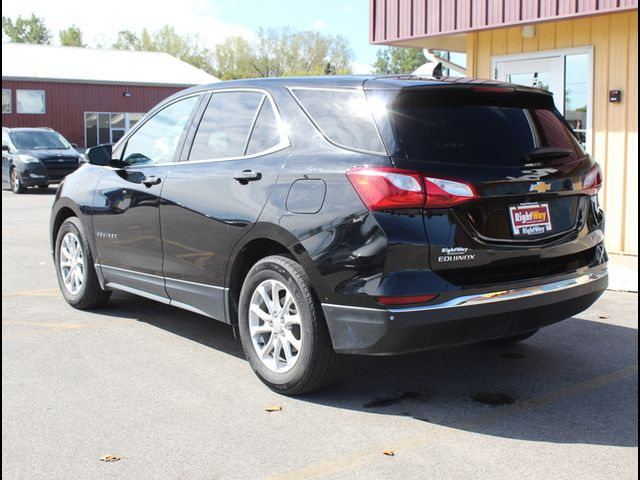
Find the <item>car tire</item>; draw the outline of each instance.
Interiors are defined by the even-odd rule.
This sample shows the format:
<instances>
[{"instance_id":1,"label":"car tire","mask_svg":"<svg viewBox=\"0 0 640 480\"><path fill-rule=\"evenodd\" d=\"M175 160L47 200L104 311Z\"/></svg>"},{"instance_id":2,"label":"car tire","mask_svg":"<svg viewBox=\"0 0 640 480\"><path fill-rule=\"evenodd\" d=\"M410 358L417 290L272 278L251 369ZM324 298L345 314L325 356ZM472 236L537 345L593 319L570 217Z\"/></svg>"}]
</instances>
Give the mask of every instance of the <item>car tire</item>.
<instances>
[{"instance_id":1,"label":"car tire","mask_svg":"<svg viewBox=\"0 0 640 480\"><path fill-rule=\"evenodd\" d=\"M111 291L103 290L100 286L86 234L80 220L76 217L70 217L63 222L58 231L55 244L55 268L60 289L64 298L70 305L78 309L90 309L102 306L108 301L111 295Z\"/></svg>"},{"instance_id":2,"label":"car tire","mask_svg":"<svg viewBox=\"0 0 640 480\"><path fill-rule=\"evenodd\" d=\"M22 194L26 192L26 187L25 187L20 174L17 170L15 166L11 166L10 173L9 175L10 179L10 187L13 193L18 194Z\"/></svg>"},{"instance_id":3,"label":"car tire","mask_svg":"<svg viewBox=\"0 0 640 480\"><path fill-rule=\"evenodd\" d=\"M276 392L287 395L298 395L321 389L329 385L336 377L339 369L340 357L334 352L329 332L322 312L308 277L302 267L292 259L282 256L269 256L257 262L249 271L241 289L238 311L238 323L241 340L245 355L254 371L263 383Z\"/></svg>"},{"instance_id":4,"label":"car tire","mask_svg":"<svg viewBox=\"0 0 640 480\"><path fill-rule=\"evenodd\" d=\"M514 344L525 340L529 338L539 331L537 329L531 331L512 336L494 339L488 340L484 342L489 345L496 346L505 346Z\"/></svg>"}]
</instances>

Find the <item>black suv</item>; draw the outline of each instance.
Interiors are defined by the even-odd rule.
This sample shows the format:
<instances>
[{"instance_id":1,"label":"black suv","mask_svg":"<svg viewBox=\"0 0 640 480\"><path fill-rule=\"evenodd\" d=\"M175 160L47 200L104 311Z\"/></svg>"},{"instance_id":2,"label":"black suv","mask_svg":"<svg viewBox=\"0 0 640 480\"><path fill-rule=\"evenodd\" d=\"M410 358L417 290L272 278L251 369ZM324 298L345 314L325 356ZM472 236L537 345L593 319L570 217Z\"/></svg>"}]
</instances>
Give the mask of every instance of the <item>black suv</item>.
<instances>
[{"instance_id":1,"label":"black suv","mask_svg":"<svg viewBox=\"0 0 640 480\"><path fill-rule=\"evenodd\" d=\"M590 306L607 287L607 257L603 243L604 218L596 197L602 181L599 166L587 155L545 91L473 79L428 79L412 77L332 77L263 79L226 82L185 90L162 102L113 147L101 146L88 151L89 165L67 177L59 189L51 217L51 237L58 280L65 299L77 309L103 305L115 288L218 319L237 328L248 360L261 380L279 393L298 394L323 387L335 377L341 353L384 355L483 341L507 343L525 339L544 326L575 315Z\"/></svg>"},{"instance_id":2,"label":"black suv","mask_svg":"<svg viewBox=\"0 0 640 480\"><path fill-rule=\"evenodd\" d=\"M75 145L70 144L62 135L49 128L10 128L2 127L2 184L8 184L14 193L24 193L28 187L41 187L45 188L52 184L61 182L64 177L77 169L84 161L84 155L75 150Z\"/></svg>"}]
</instances>

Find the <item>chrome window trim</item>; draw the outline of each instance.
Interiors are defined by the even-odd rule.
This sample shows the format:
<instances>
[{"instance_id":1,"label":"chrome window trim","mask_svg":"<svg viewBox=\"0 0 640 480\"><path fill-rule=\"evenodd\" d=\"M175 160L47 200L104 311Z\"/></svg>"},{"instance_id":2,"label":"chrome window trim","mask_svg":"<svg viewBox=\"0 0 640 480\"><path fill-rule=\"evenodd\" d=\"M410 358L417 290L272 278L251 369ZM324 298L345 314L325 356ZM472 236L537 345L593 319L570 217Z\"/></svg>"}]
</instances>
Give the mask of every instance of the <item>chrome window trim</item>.
<instances>
[{"instance_id":1,"label":"chrome window trim","mask_svg":"<svg viewBox=\"0 0 640 480\"><path fill-rule=\"evenodd\" d=\"M198 160L187 160L180 162L174 162L181 164L191 164L204 163L219 162L237 160L250 159L276 152L290 147L290 140L286 134L285 129L285 125L281 115L270 93L266 90L255 88L227 88L223 89L212 89L205 92L212 94L211 100L215 94L224 93L246 92L255 93L260 93L266 96L270 103L276 116L278 128L280 132L280 141L271 148L249 155ZM206 112L206 107L201 117L203 119ZM261 109L264 104L264 100L259 107ZM162 165L171 165L167 163ZM257 120L257 115L254 120ZM192 153L189 150L189 155Z\"/></svg>"},{"instance_id":2,"label":"chrome window trim","mask_svg":"<svg viewBox=\"0 0 640 480\"><path fill-rule=\"evenodd\" d=\"M280 112L273 98L269 92L263 89L255 88L229 88L217 89L213 88L192 93L192 94L182 96L162 106L162 108L153 113L153 116L158 112L170 106L179 101L195 96L210 94L233 92L247 92L260 93L266 96L270 103L276 116L277 121L280 132L280 142L276 145L266 150L249 155L245 155L237 157L230 157L215 159L194 160L194 161L189 160L170 162L159 164L154 164L119 167L104 167L114 170L119 170L133 168L137 170L144 168L163 167L180 165L210 163L226 161L250 159L266 155L290 148L290 140L285 131L285 125ZM121 142L127 142L130 137L149 120L152 116L149 116L137 122L135 126L122 137L113 147L114 152L119 147Z\"/></svg>"}]
</instances>

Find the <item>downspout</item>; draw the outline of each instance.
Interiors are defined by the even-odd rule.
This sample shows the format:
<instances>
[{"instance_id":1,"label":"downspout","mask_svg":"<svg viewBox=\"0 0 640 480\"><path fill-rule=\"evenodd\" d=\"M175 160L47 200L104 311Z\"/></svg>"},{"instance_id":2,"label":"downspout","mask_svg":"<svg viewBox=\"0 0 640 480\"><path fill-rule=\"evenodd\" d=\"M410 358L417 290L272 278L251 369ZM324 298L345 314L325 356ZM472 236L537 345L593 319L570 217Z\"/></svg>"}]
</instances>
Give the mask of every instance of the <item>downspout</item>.
<instances>
[{"instance_id":1,"label":"downspout","mask_svg":"<svg viewBox=\"0 0 640 480\"><path fill-rule=\"evenodd\" d=\"M466 68L452 62L434 53L434 50L430 49L423 49L423 53L429 62L440 63L445 67L455 71L462 74L462 75L466 76Z\"/></svg>"}]
</instances>

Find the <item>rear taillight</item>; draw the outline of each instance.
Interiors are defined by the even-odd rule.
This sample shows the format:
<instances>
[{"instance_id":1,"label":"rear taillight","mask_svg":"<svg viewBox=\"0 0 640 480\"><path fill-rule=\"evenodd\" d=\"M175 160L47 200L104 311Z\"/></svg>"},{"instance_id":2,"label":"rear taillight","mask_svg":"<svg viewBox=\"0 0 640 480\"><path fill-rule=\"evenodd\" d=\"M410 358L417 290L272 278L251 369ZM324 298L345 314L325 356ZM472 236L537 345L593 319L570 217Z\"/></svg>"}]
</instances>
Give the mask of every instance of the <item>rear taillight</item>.
<instances>
[{"instance_id":1,"label":"rear taillight","mask_svg":"<svg viewBox=\"0 0 640 480\"><path fill-rule=\"evenodd\" d=\"M583 178L583 192L594 195L598 192L602 185L603 181L602 172L599 165L597 163L586 172Z\"/></svg>"},{"instance_id":2,"label":"rear taillight","mask_svg":"<svg viewBox=\"0 0 640 480\"><path fill-rule=\"evenodd\" d=\"M469 200L476 197L476 195L471 185L461 182L441 179L430 177L425 177L426 191L426 206L435 208L444 207L449 207Z\"/></svg>"},{"instance_id":3,"label":"rear taillight","mask_svg":"<svg viewBox=\"0 0 640 480\"><path fill-rule=\"evenodd\" d=\"M399 208L420 208L424 206L425 197L423 180L421 176L414 172L392 168L370 167L357 167L347 171L347 177L369 210L379 210Z\"/></svg>"},{"instance_id":4,"label":"rear taillight","mask_svg":"<svg viewBox=\"0 0 640 480\"><path fill-rule=\"evenodd\" d=\"M383 167L355 167L347 172L347 177L368 209L373 211L380 210L403 208L444 208L453 206L477 197L473 187L467 183L430 177L424 177L420 174L412 171Z\"/></svg>"}]
</instances>

